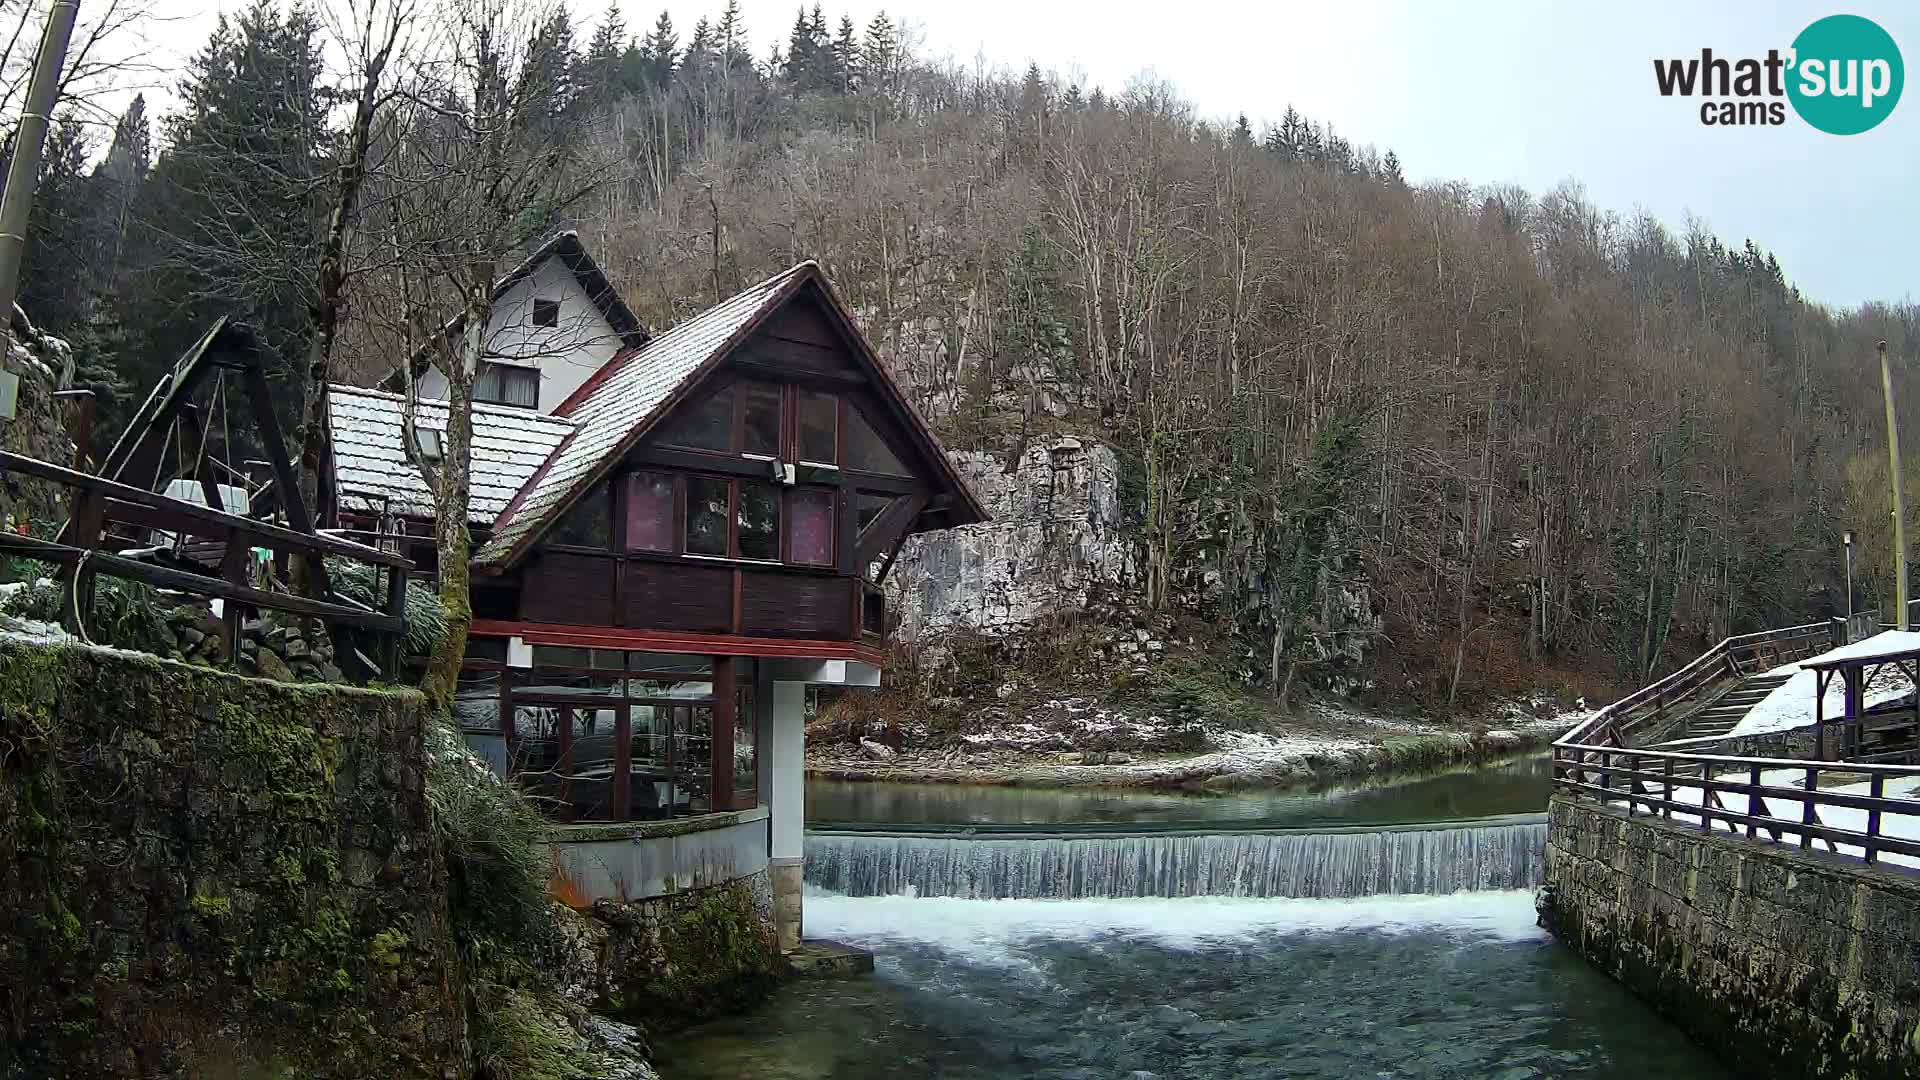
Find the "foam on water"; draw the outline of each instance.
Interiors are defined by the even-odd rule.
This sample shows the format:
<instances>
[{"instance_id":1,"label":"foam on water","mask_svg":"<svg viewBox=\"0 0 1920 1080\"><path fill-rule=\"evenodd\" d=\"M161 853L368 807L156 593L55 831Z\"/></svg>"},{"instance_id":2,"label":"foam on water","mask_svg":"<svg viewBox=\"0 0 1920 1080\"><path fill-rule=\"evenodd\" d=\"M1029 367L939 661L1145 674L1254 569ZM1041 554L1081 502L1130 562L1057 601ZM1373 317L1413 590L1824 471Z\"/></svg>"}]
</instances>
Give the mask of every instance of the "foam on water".
<instances>
[{"instance_id":1,"label":"foam on water","mask_svg":"<svg viewBox=\"0 0 1920 1080\"><path fill-rule=\"evenodd\" d=\"M1523 889L1436 896L1384 896L1354 899L1139 898L1094 900L979 900L893 896L851 897L815 891L805 898L806 935L873 945L927 945L975 963L1005 965L1020 946L1037 941L1094 941L1112 939L1151 943L1175 949L1196 949L1278 935L1360 931L1382 934L1436 932L1465 939L1510 942L1537 941L1546 935L1536 925L1532 893Z\"/></svg>"}]
</instances>

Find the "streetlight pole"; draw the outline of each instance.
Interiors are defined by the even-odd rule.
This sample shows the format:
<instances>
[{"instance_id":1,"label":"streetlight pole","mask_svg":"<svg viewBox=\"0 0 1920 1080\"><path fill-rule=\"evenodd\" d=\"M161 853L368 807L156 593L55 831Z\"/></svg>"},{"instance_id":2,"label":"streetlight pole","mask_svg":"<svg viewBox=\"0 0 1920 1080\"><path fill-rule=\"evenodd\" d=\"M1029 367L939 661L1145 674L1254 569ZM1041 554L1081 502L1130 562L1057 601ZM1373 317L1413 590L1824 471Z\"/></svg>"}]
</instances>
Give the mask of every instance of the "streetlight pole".
<instances>
[{"instance_id":1,"label":"streetlight pole","mask_svg":"<svg viewBox=\"0 0 1920 1080\"><path fill-rule=\"evenodd\" d=\"M1894 561L1896 578L1897 628L1902 631L1909 630L1907 553L1904 537L1904 513L1901 463L1894 396L1885 340L1877 344L1881 370L1887 420L1892 502Z\"/></svg>"},{"instance_id":2,"label":"streetlight pole","mask_svg":"<svg viewBox=\"0 0 1920 1080\"><path fill-rule=\"evenodd\" d=\"M1846 530L1843 537L1843 542L1845 554L1846 596L1846 612L1850 625L1854 614L1853 561L1854 540L1855 538L1853 530Z\"/></svg>"}]
</instances>

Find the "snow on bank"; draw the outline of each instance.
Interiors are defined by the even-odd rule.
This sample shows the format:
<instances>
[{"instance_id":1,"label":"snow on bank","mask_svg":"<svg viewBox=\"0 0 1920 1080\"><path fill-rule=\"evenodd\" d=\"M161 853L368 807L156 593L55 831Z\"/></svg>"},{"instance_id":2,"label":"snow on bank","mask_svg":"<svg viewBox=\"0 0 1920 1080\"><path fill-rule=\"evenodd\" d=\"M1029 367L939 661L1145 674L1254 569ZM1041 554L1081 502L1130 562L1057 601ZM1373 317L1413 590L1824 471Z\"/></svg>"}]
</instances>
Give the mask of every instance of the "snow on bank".
<instances>
[{"instance_id":1,"label":"snow on bank","mask_svg":"<svg viewBox=\"0 0 1920 1080\"><path fill-rule=\"evenodd\" d=\"M1550 740L1590 716L1590 710L1555 711L1543 697L1504 706L1477 725L1443 725L1360 712L1324 703L1304 704L1278 731L1252 732L1115 712L1082 698L1050 701L1016 719L990 725L963 736L957 745L939 750L860 748L837 744L809 744L808 768L817 774L845 779L972 782L1040 786L1112 785L1116 786L1225 788L1294 782L1321 776L1365 773L1409 764L1408 759L1473 758L1520 750ZM1123 752L1106 749L1117 744L1134 748Z\"/></svg>"}]
</instances>

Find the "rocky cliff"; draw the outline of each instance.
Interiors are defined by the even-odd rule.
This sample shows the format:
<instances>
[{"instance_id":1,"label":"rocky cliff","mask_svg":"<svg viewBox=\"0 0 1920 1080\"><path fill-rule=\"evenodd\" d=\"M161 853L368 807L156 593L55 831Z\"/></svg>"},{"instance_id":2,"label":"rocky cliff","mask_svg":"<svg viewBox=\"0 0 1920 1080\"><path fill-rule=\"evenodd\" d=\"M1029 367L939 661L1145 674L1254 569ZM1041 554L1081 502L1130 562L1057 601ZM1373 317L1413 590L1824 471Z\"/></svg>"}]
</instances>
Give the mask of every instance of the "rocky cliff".
<instances>
[{"instance_id":1,"label":"rocky cliff","mask_svg":"<svg viewBox=\"0 0 1920 1080\"><path fill-rule=\"evenodd\" d=\"M923 642L949 631L970 630L997 637L1031 629L1048 616L1078 612L1100 603L1124 601L1133 575L1131 544L1126 531L1118 457L1109 446L1076 437L1059 437L1027 449L1009 464L985 452L956 452L952 457L992 518L988 523L910 538L888 580L890 606L900 617L899 635L906 641Z\"/></svg>"}]
</instances>

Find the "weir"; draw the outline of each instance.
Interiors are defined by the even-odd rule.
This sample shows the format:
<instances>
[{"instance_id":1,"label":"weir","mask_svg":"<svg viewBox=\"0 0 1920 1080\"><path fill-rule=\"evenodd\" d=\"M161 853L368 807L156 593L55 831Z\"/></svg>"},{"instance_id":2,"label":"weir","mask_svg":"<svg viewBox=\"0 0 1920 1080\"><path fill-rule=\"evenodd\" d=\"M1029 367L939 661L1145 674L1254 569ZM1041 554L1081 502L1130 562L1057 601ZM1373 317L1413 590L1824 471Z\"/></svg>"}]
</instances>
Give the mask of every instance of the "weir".
<instances>
[{"instance_id":1,"label":"weir","mask_svg":"<svg viewBox=\"0 0 1920 1080\"><path fill-rule=\"evenodd\" d=\"M1235 826L1228 833L1189 826L981 827L810 825L805 846L807 884L847 896L907 895L980 899L1052 899L1207 896L1326 898L1532 888L1544 881L1547 826L1544 813L1456 821L1318 829Z\"/></svg>"}]
</instances>

